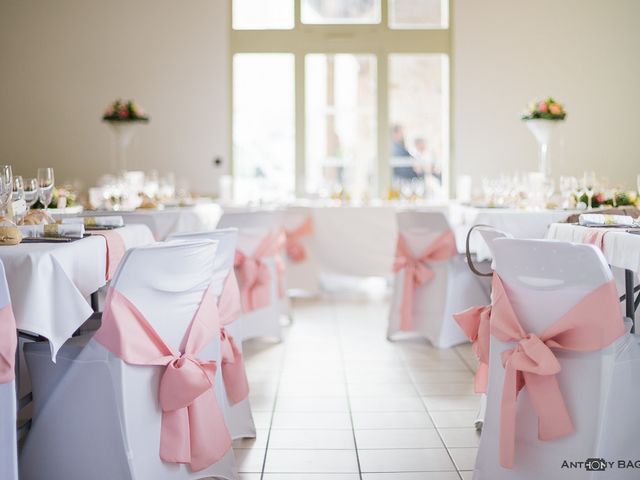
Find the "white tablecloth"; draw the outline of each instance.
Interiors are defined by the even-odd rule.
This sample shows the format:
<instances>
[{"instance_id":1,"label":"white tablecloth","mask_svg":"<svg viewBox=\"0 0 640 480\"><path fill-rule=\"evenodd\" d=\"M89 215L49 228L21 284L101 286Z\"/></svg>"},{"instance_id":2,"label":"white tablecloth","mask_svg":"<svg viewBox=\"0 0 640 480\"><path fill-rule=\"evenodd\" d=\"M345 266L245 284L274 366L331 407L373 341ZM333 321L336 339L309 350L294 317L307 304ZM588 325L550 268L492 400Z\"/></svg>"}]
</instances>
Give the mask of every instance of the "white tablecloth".
<instances>
[{"instance_id":1,"label":"white tablecloth","mask_svg":"<svg viewBox=\"0 0 640 480\"><path fill-rule=\"evenodd\" d=\"M603 238L603 246L602 251L606 260L611 266L630 270L640 275L640 235L628 233L623 230L608 228ZM585 237L589 233L593 233L593 228L570 224L564 224L556 223L551 226L546 238L577 243L586 243Z\"/></svg>"},{"instance_id":2,"label":"white tablecloth","mask_svg":"<svg viewBox=\"0 0 640 480\"><path fill-rule=\"evenodd\" d=\"M18 329L46 337L50 342L53 359L58 350L80 325L93 313L89 301L89 296L105 284L106 256L106 243L104 238L96 235L67 243L26 243L13 246L0 246L0 259L4 265L11 295L12 305ZM147 226L135 225L117 229L125 241L127 248L143 245L153 242L153 237Z\"/></svg>"},{"instance_id":3,"label":"white tablecloth","mask_svg":"<svg viewBox=\"0 0 640 480\"><path fill-rule=\"evenodd\" d=\"M548 210L538 211L480 208L459 205L454 202L439 204L385 204L374 206L351 206L311 203L297 205L308 207L314 221L314 229L319 267L322 273L361 276L385 276L391 273L397 237L396 213L400 210L413 209L424 211L439 211L445 214L454 230L459 251L464 253L466 236L472 225L479 224L486 224L507 232L517 238L544 238L550 224L567 218L573 212ZM477 253L479 260L490 258L486 245L479 237L473 236L471 240L471 250ZM225 207L225 211L243 211L242 207L233 206Z\"/></svg>"},{"instance_id":4,"label":"white tablecloth","mask_svg":"<svg viewBox=\"0 0 640 480\"><path fill-rule=\"evenodd\" d=\"M181 233L207 231L214 229L222 213L221 207L214 203L207 202L184 207L175 207L158 210L142 210L113 212L109 211L88 211L82 212L82 216L107 216L119 215L123 217L125 225L138 224L146 225L152 232L156 240L163 240L172 234Z\"/></svg>"}]
</instances>

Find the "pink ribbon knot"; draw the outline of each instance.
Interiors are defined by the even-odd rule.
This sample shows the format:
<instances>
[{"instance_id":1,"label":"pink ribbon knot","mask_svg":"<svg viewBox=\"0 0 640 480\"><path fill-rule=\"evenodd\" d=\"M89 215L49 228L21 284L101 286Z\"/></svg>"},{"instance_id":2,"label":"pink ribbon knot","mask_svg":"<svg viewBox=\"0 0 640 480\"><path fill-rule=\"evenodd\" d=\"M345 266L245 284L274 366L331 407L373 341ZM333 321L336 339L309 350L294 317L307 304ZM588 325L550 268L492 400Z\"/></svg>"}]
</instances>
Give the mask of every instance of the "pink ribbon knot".
<instances>
[{"instance_id":1,"label":"pink ribbon knot","mask_svg":"<svg viewBox=\"0 0 640 480\"><path fill-rule=\"evenodd\" d=\"M517 395L525 386L538 419L538 438L543 441L557 439L573 433L574 427L559 386L556 375L561 370L561 366L552 349L560 349L586 352L599 350L609 345L626 332L619 308L615 283L611 281L600 286L588 294L565 314L539 335L525 332L514 311L500 278L494 273L493 298L490 325L490 333L503 343L515 342L515 347L502 352L501 357L505 372L501 403L500 426L500 464L506 468L512 468L514 463L516 431Z\"/></svg>"},{"instance_id":2,"label":"pink ribbon knot","mask_svg":"<svg viewBox=\"0 0 640 480\"><path fill-rule=\"evenodd\" d=\"M413 256L406 239L401 233L398 237L395 260L393 266L393 272L404 270L403 296L402 297L400 331L411 331L413 322L413 307L415 291L419 285L425 284L434 277L434 272L426 265L431 262L442 261L452 257L457 253L453 231L447 230L439 236L417 257Z\"/></svg>"},{"instance_id":3,"label":"pink ribbon knot","mask_svg":"<svg viewBox=\"0 0 640 480\"><path fill-rule=\"evenodd\" d=\"M259 258L253 258L247 256L242 252L237 249L235 259L235 268L238 273L239 283L241 287L241 301L244 311L250 311L265 307L270 304L270 273L267 265Z\"/></svg>"}]
</instances>

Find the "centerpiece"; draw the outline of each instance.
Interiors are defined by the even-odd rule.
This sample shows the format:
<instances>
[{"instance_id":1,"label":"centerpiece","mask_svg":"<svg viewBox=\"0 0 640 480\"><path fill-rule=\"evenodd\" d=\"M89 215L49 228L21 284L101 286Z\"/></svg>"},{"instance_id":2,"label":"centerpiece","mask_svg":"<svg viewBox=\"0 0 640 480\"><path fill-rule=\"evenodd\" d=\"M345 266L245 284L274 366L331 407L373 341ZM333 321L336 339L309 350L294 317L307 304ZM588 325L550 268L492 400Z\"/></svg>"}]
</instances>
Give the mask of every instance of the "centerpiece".
<instances>
[{"instance_id":1,"label":"centerpiece","mask_svg":"<svg viewBox=\"0 0 640 480\"><path fill-rule=\"evenodd\" d=\"M107 106L103 115L102 120L108 123L115 136L116 146L115 158L112 165L112 170L127 171L127 151L133 138L138 125L148 123L150 119L141 106L132 100L125 100L118 99Z\"/></svg>"},{"instance_id":2,"label":"centerpiece","mask_svg":"<svg viewBox=\"0 0 640 480\"><path fill-rule=\"evenodd\" d=\"M548 151L552 136L560 122L566 118L566 112L561 104L550 97L543 100L531 102L521 118L526 122L527 126L539 144L539 166L538 171L544 175L544 177L549 177L551 173Z\"/></svg>"}]
</instances>

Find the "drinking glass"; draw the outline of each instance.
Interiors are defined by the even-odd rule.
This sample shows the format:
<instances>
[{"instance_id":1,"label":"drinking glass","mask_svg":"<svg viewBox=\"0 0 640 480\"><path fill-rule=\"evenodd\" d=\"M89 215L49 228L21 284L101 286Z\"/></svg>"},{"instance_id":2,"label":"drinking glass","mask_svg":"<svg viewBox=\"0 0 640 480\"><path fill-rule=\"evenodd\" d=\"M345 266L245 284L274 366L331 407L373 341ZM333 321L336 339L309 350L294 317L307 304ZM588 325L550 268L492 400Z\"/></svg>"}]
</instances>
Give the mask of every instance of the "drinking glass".
<instances>
[{"instance_id":1,"label":"drinking glass","mask_svg":"<svg viewBox=\"0 0 640 480\"><path fill-rule=\"evenodd\" d=\"M13 179L12 190L12 194L11 201L16 202L24 199L24 182L22 176L14 176ZM14 213L14 220L17 224L21 221L24 216L24 213Z\"/></svg>"},{"instance_id":2,"label":"drinking glass","mask_svg":"<svg viewBox=\"0 0 640 480\"><path fill-rule=\"evenodd\" d=\"M27 209L29 209L35 204L38 199L39 191L37 178L29 178L24 181L23 188L25 201L27 205Z\"/></svg>"},{"instance_id":3,"label":"drinking glass","mask_svg":"<svg viewBox=\"0 0 640 480\"><path fill-rule=\"evenodd\" d=\"M588 198L588 208L591 209L592 207L592 199L595 191L596 185L596 177L595 172L591 171L586 171L583 176L583 188Z\"/></svg>"},{"instance_id":4,"label":"drinking glass","mask_svg":"<svg viewBox=\"0 0 640 480\"><path fill-rule=\"evenodd\" d=\"M10 200L12 195L13 187L12 167L9 165L2 165L0 168L0 210L4 216L6 213L8 204Z\"/></svg>"},{"instance_id":5,"label":"drinking glass","mask_svg":"<svg viewBox=\"0 0 640 480\"><path fill-rule=\"evenodd\" d=\"M38 183L39 187L39 198L45 209L47 209L52 200L53 196L54 182L54 172L52 167L48 167L46 168L39 168L37 172Z\"/></svg>"}]
</instances>

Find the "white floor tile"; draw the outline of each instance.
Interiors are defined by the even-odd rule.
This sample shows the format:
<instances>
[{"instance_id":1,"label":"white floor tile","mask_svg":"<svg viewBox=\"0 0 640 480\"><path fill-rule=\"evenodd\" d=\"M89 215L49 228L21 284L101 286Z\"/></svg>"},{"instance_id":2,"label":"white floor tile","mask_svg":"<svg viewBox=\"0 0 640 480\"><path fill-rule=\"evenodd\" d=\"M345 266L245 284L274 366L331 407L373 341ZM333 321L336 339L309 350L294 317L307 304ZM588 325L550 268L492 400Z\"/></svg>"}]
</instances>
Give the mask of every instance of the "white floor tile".
<instances>
[{"instance_id":1,"label":"white floor tile","mask_svg":"<svg viewBox=\"0 0 640 480\"><path fill-rule=\"evenodd\" d=\"M269 440L269 449L310 449L314 450L329 449L344 449L351 450L355 449L353 433L350 429L335 430L323 429L314 430L292 429L272 429Z\"/></svg>"},{"instance_id":2,"label":"white floor tile","mask_svg":"<svg viewBox=\"0 0 640 480\"><path fill-rule=\"evenodd\" d=\"M349 403L347 397L289 397L279 395L275 408L276 412L338 412L345 413L349 411Z\"/></svg>"},{"instance_id":3,"label":"white floor tile","mask_svg":"<svg viewBox=\"0 0 640 480\"><path fill-rule=\"evenodd\" d=\"M279 450L276 449L268 451L264 471L270 473L358 473L358 464L355 450Z\"/></svg>"},{"instance_id":4,"label":"white floor tile","mask_svg":"<svg viewBox=\"0 0 640 480\"><path fill-rule=\"evenodd\" d=\"M321 412L316 412L312 413L306 412L275 412L271 428L279 429L352 429L349 413Z\"/></svg>"},{"instance_id":5,"label":"white floor tile","mask_svg":"<svg viewBox=\"0 0 640 480\"><path fill-rule=\"evenodd\" d=\"M439 437L438 432L434 429L380 429L378 430L371 429L367 430L355 430L357 446L358 450L371 449L386 449L409 448L415 449L426 448L443 448L443 444Z\"/></svg>"},{"instance_id":6,"label":"white floor tile","mask_svg":"<svg viewBox=\"0 0 640 480\"><path fill-rule=\"evenodd\" d=\"M456 472L406 472L402 473L398 472L394 472L390 473L362 473L362 480L461 480Z\"/></svg>"},{"instance_id":7,"label":"white floor tile","mask_svg":"<svg viewBox=\"0 0 640 480\"><path fill-rule=\"evenodd\" d=\"M458 470L474 470L475 464L477 453L477 448L448 448L449 452L454 460L455 463Z\"/></svg>"},{"instance_id":8,"label":"white floor tile","mask_svg":"<svg viewBox=\"0 0 640 480\"><path fill-rule=\"evenodd\" d=\"M466 428L474 426L474 423L477 417L478 411L476 410L464 410L462 411L430 411L430 414L436 427L439 428Z\"/></svg>"},{"instance_id":9,"label":"white floor tile","mask_svg":"<svg viewBox=\"0 0 640 480\"><path fill-rule=\"evenodd\" d=\"M408 397L351 397L349 401L353 412L385 412L424 411L425 407L421 399L415 395Z\"/></svg>"},{"instance_id":10,"label":"white floor tile","mask_svg":"<svg viewBox=\"0 0 640 480\"><path fill-rule=\"evenodd\" d=\"M455 468L445 448L434 448L432 449L407 449L385 450L363 450L358 452L362 472L417 472L440 471L455 471Z\"/></svg>"},{"instance_id":11,"label":"white floor tile","mask_svg":"<svg viewBox=\"0 0 640 480\"><path fill-rule=\"evenodd\" d=\"M475 428L441 428L439 432L447 448L471 448L479 446L480 434Z\"/></svg>"},{"instance_id":12,"label":"white floor tile","mask_svg":"<svg viewBox=\"0 0 640 480\"><path fill-rule=\"evenodd\" d=\"M394 429L411 428L415 429L426 428L434 428L429 415L425 412L352 412L354 429Z\"/></svg>"},{"instance_id":13,"label":"white floor tile","mask_svg":"<svg viewBox=\"0 0 640 480\"><path fill-rule=\"evenodd\" d=\"M424 396L423 399L429 411L474 410L479 409L480 403L480 395L440 395L438 396Z\"/></svg>"}]
</instances>

